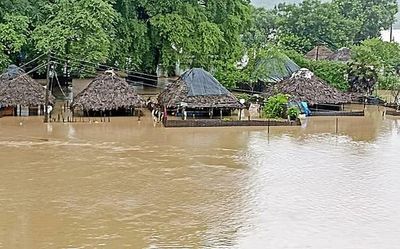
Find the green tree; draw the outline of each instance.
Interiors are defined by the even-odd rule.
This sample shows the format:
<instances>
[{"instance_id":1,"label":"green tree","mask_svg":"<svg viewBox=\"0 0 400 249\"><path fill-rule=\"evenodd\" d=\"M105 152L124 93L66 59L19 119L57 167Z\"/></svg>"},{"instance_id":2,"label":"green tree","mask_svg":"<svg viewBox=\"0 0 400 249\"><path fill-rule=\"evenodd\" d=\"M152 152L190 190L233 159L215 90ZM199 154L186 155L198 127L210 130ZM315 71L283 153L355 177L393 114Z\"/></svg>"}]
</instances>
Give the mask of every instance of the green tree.
<instances>
[{"instance_id":1,"label":"green tree","mask_svg":"<svg viewBox=\"0 0 400 249\"><path fill-rule=\"evenodd\" d=\"M379 39L376 38L372 39L366 40L359 45L353 47L353 58L356 63L355 68L359 70L352 70L356 72L360 71L364 76L368 71L374 70L377 74L378 89L392 89L394 84L400 81L399 75L400 61L400 45L397 43L385 42ZM357 76L359 74L353 73Z\"/></svg>"},{"instance_id":2,"label":"green tree","mask_svg":"<svg viewBox=\"0 0 400 249\"><path fill-rule=\"evenodd\" d=\"M397 0L334 0L332 5L337 6L341 15L345 18L349 20L354 20L357 24L357 31L355 35L355 41L360 42L367 39L373 38L380 37L380 32L384 29L388 29L395 21L395 16L398 11L398 7Z\"/></svg>"},{"instance_id":3,"label":"green tree","mask_svg":"<svg viewBox=\"0 0 400 249\"><path fill-rule=\"evenodd\" d=\"M27 43L28 35L28 29L29 21L27 17L16 14L15 15L9 14L5 14L3 18L4 23L0 23L0 69L4 69L10 62L12 56L21 51L21 48Z\"/></svg>"},{"instance_id":4,"label":"green tree","mask_svg":"<svg viewBox=\"0 0 400 249\"><path fill-rule=\"evenodd\" d=\"M318 44L322 42L334 49L350 45L353 41L355 37L355 28L357 27L355 21L343 18L341 14L338 6L330 3L323 3L318 0L304 0L303 2L297 5L289 4L280 4L278 7L279 22L278 39L284 46L291 47L290 43L294 41L296 46L292 47L300 52L306 52L308 51Z\"/></svg>"},{"instance_id":5,"label":"green tree","mask_svg":"<svg viewBox=\"0 0 400 249\"><path fill-rule=\"evenodd\" d=\"M51 52L63 57L67 56L72 58L86 60L96 62L105 62L109 55L111 48L112 38L114 34L113 29L113 25L116 15L116 13L111 4L103 0L57 0L51 7L53 14L48 16L46 21L36 27L32 35L36 50L41 53L47 53Z\"/></svg>"},{"instance_id":6,"label":"green tree","mask_svg":"<svg viewBox=\"0 0 400 249\"><path fill-rule=\"evenodd\" d=\"M276 33L278 28L278 18L275 10L267 10L263 8L259 8L251 7L251 17L249 26L243 35L243 41L247 48L261 48L266 47L269 43L273 43L276 37Z\"/></svg>"}]
</instances>

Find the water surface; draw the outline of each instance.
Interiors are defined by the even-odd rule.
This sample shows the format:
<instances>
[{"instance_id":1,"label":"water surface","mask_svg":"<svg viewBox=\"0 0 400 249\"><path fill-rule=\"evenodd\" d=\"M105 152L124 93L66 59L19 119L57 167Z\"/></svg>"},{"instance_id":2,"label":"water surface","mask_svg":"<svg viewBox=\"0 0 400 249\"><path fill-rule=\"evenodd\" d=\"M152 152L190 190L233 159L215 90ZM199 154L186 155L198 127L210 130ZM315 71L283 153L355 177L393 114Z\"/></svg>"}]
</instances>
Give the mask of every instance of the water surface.
<instances>
[{"instance_id":1,"label":"water surface","mask_svg":"<svg viewBox=\"0 0 400 249\"><path fill-rule=\"evenodd\" d=\"M272 128L269 135L266 128L204 128L174 129L154 128L146 119L139 124L135 118L113 118L110 123L43 124L39 118L0 118L0 248L250 248L290 248L395 249L400 245L400 153L400 119L384 118L372 107L365 118L339 118L339 134L335 134L335 118L315 118L307 120L302 127L286 128Z\"/></svg>"}]
</instances>

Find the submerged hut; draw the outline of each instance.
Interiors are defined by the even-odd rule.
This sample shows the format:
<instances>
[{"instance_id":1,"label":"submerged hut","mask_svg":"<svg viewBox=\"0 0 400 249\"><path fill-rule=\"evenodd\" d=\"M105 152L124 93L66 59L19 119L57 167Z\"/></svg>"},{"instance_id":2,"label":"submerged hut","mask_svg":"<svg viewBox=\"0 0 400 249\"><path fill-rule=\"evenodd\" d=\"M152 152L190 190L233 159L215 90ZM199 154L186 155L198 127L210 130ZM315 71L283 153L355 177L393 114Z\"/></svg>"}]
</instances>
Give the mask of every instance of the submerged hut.
<instances>
[{"instance_id":1,"label":"submerged hut","mask_svg":"<svg viewBox=\"0 0 400 249\"><path fill-rule=\"evenodd\" d=\"M349 94L340 91L329 85L321 79L317 77L310 71L306 69L301 69L290 78L286 80L282 81L271 87L267 89L266 93L267 97L275 95L281 93L290 95L290 100L296 102L306 102L311 106L315 105L326 104L343 104L352 102L353 97Z\"/></svg>"},{"instance_id":2,"label":"submerged hut","mask_svg":"<svg viewBox=\"0 0 400 249\"><path fill-rule=\"evenodd\" d=\"M199 110L203 109L214 110L214 109L225 110L242 109L243 106L236 97L217 81L211 74L204 70L199 68L195 68L186 72L177 80L167 86L165 90L161 92L158 98L158 103L162 106L168 109L176 109L181 107L187 110Z\"/></svg>"},{"instance_id":3,"label":"submerged hut","mask_svg":"<svg viewBox=\"0 0 400 249\"><path fill-rule=\"evenodd\" d=\"M123 78L116 76L114 72L111 72L107 72L95 78L88 86L88 87L76 96L71 106L74 111L80 109L88 115L93 114L93 115L105 113L106 114L119 115L132 114L135 107L136 108L144 107L144 100L137 93L133 87L126 82Z\"/></svg>"},{"instance_id":4,"label":"submerged hut","mask_svg":"<svg viewBox=\"0 0 400 249\"><path fill-rule=\"evenodd\" d=\"M285 55L281 57L274 57L268 58L261 60L257 63L256 70L258 73L259 80L266 83L275 83L283 80L290 77L294 73L300 70L300 68L295 62Z\"/></svg>"},{"instance_id":5,"label":"submerged hut","mask_svg":"<svg viewBox=\"0 0 400 249\"><path fill-rule=\"evenodd\" d=\"M351 56L351 50L348 48L344 47L338 50L332 55L328 58L329 60L334 61L344 62L348 62L350 61L352 57Z\"/></svg>"},{"instance_id":6,"label":"submerged hut","mask_svg":"<svg viewBox=\"0 0 400 249\"><path fill-rule=\"evenodd\" d=\"M35 81L20 68L12 64L0 77L0 104L3 115L38 115L44 112L46 90L44 86ZM49 103L54 102L54 97L49 93Z\"/></svg>"},{"instance_id":7,"label":"submerged hut","mask_svg":"<svg viewBox=\"0 0 400 249\"><path fill-rule=\"evenodd\" d=\"M326 60L330 58L330 57L334 55L334 52L327 47L323 45L319 45L315 47L305 55L305 57L311 60Z\"/></svg>"}]
</instances>

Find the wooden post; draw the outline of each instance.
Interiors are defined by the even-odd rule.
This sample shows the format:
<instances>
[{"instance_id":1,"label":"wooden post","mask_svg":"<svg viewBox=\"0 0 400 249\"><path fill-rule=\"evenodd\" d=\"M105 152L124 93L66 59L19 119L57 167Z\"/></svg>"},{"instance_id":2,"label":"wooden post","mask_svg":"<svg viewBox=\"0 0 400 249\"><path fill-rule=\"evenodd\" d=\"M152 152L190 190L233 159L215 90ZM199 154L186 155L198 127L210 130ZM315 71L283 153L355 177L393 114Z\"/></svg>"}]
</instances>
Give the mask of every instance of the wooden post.
<instances>
[{"instance_id":1,"label":"wooden post","mask_svg":"<svg viewBox=\"0 0 400 249\"><path fill-rule=\"evenodd\" d=\"M336 135L338 132L339 126L338 128L339 123L339 119L337 117L336 120L336 126L335 124L336 130L335 128Z\"/></svg>"},{"instance_id":2,"label":"wooden post","mask_svg":"<svg viewBox=\"0 0 400 249\"><path fill-rule=\"evenodd\" d=\"M45 106L44 115L45 113L44 119L44 123L48 123L49 119L48 106L49 99L49 95L50 77L50 54L49 52L47 59L47 69L46 84L45 101Z\"/></svg>"}]
</instances>

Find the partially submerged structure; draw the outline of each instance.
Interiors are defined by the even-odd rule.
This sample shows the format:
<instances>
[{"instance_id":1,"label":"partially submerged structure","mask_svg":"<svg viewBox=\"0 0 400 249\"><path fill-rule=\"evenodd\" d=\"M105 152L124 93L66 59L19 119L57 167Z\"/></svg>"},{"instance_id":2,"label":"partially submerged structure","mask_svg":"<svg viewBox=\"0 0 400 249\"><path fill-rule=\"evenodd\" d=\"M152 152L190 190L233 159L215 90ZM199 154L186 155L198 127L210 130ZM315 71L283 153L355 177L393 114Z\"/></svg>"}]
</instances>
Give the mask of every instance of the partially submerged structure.
<instances>
[{"instance_id":1,"label":"partially submerged structure","mask_svg":"<svg viewBox=\"0 0 400 249\"><path fill-rule=\"evenodd\" d=\"M78 94L75 98L71 106L75 112L79 110L83 111L85 115L99 115L97 114L106 115L132 115L135 108L140 108L144 106L144 100L137 93L133 87L126 82L123 78L119 77L112 71L110 71L95 78L88 86L88 87Z\"/></svg>"},{"instance_id":2,"label":"partially submerged structure","mask_svg":"<svg viewBox=\"0 0 400 249\"><path fill-rule=\"evenodd\" d=\"M158 103L165 108L170 109L185 108L186 110L215 109L226 110L241 109L244 107L235 96L217 81L211 74L204 70L199 68L195 68L186 72L177 80L167 86L165 90L161 92L158 98Z\"/></svg>"},{"instance_id":3,"label":"partially submerged structure","mask_svg":"<svg viewBox=\"0 0 400 249\"><path fill-rule=\"evenodd\" d=\"M261 60L257 64L256 68L256 72L259 72L259 80L266 83L275 83L281 81L290 77L296 72L300 70L300 67L293 61L285 55L281 57L273 57Z\"/></svg>"},{"instance_id":4,"label":"partially submerged structure","mask_svg":"<svg viewBox=\"0 0 400 249\"><path fill-rule=\"evenodd\" d=\"M311 60L326 60L330 58L330 57L334 55L334 52L327 47L323 45L319 45L315 47L305 55L305 57Z\"/></svg>"},{"instance_id":5,"label":"partially submerged structure","mask_svg":"<svg viewBox=\"0 0 400 249\"><path fill-rule=\"evenodd\" d=\"M46 94L46 88L33 79L20 68L12 64L0 77L0 107L4 115L19 115L17 116L38 115L44 113L44 109ZM53 103L54 98L49 92L49 103Z\"/></svg>"},{"instance_id":6,"label":"partially submerged structure","mask_svg":"<svg viewBox=\"0 0 400 249\"><path fill-rule=\"evenodd\" d=\"M328 57L328 60L334 61L345 62L345 63L351 61L352 57L351 50L348 48L344 47L342 48L341 48L332 54L332 55Z\"/></svg>"},{"instance_id":7,"label":"partially submerged structure","mask_svg":"<svg viewBox=\"0 0 400 249\"><path fill-rule=\"evenodd\" d=\"M353 96L347 93L342 92L332 87L322 80L314 75L312 72L306 69L301 69L290 78L286 80L282 81L267 89L266 94L267 97L275 95L280 93L284 94L288 94L290 97L290 101L297 102L306 102L309 106L326 105L335 105L339 106L342 104L351 103L353 100Z\"/></svg>"}]
</instances>

